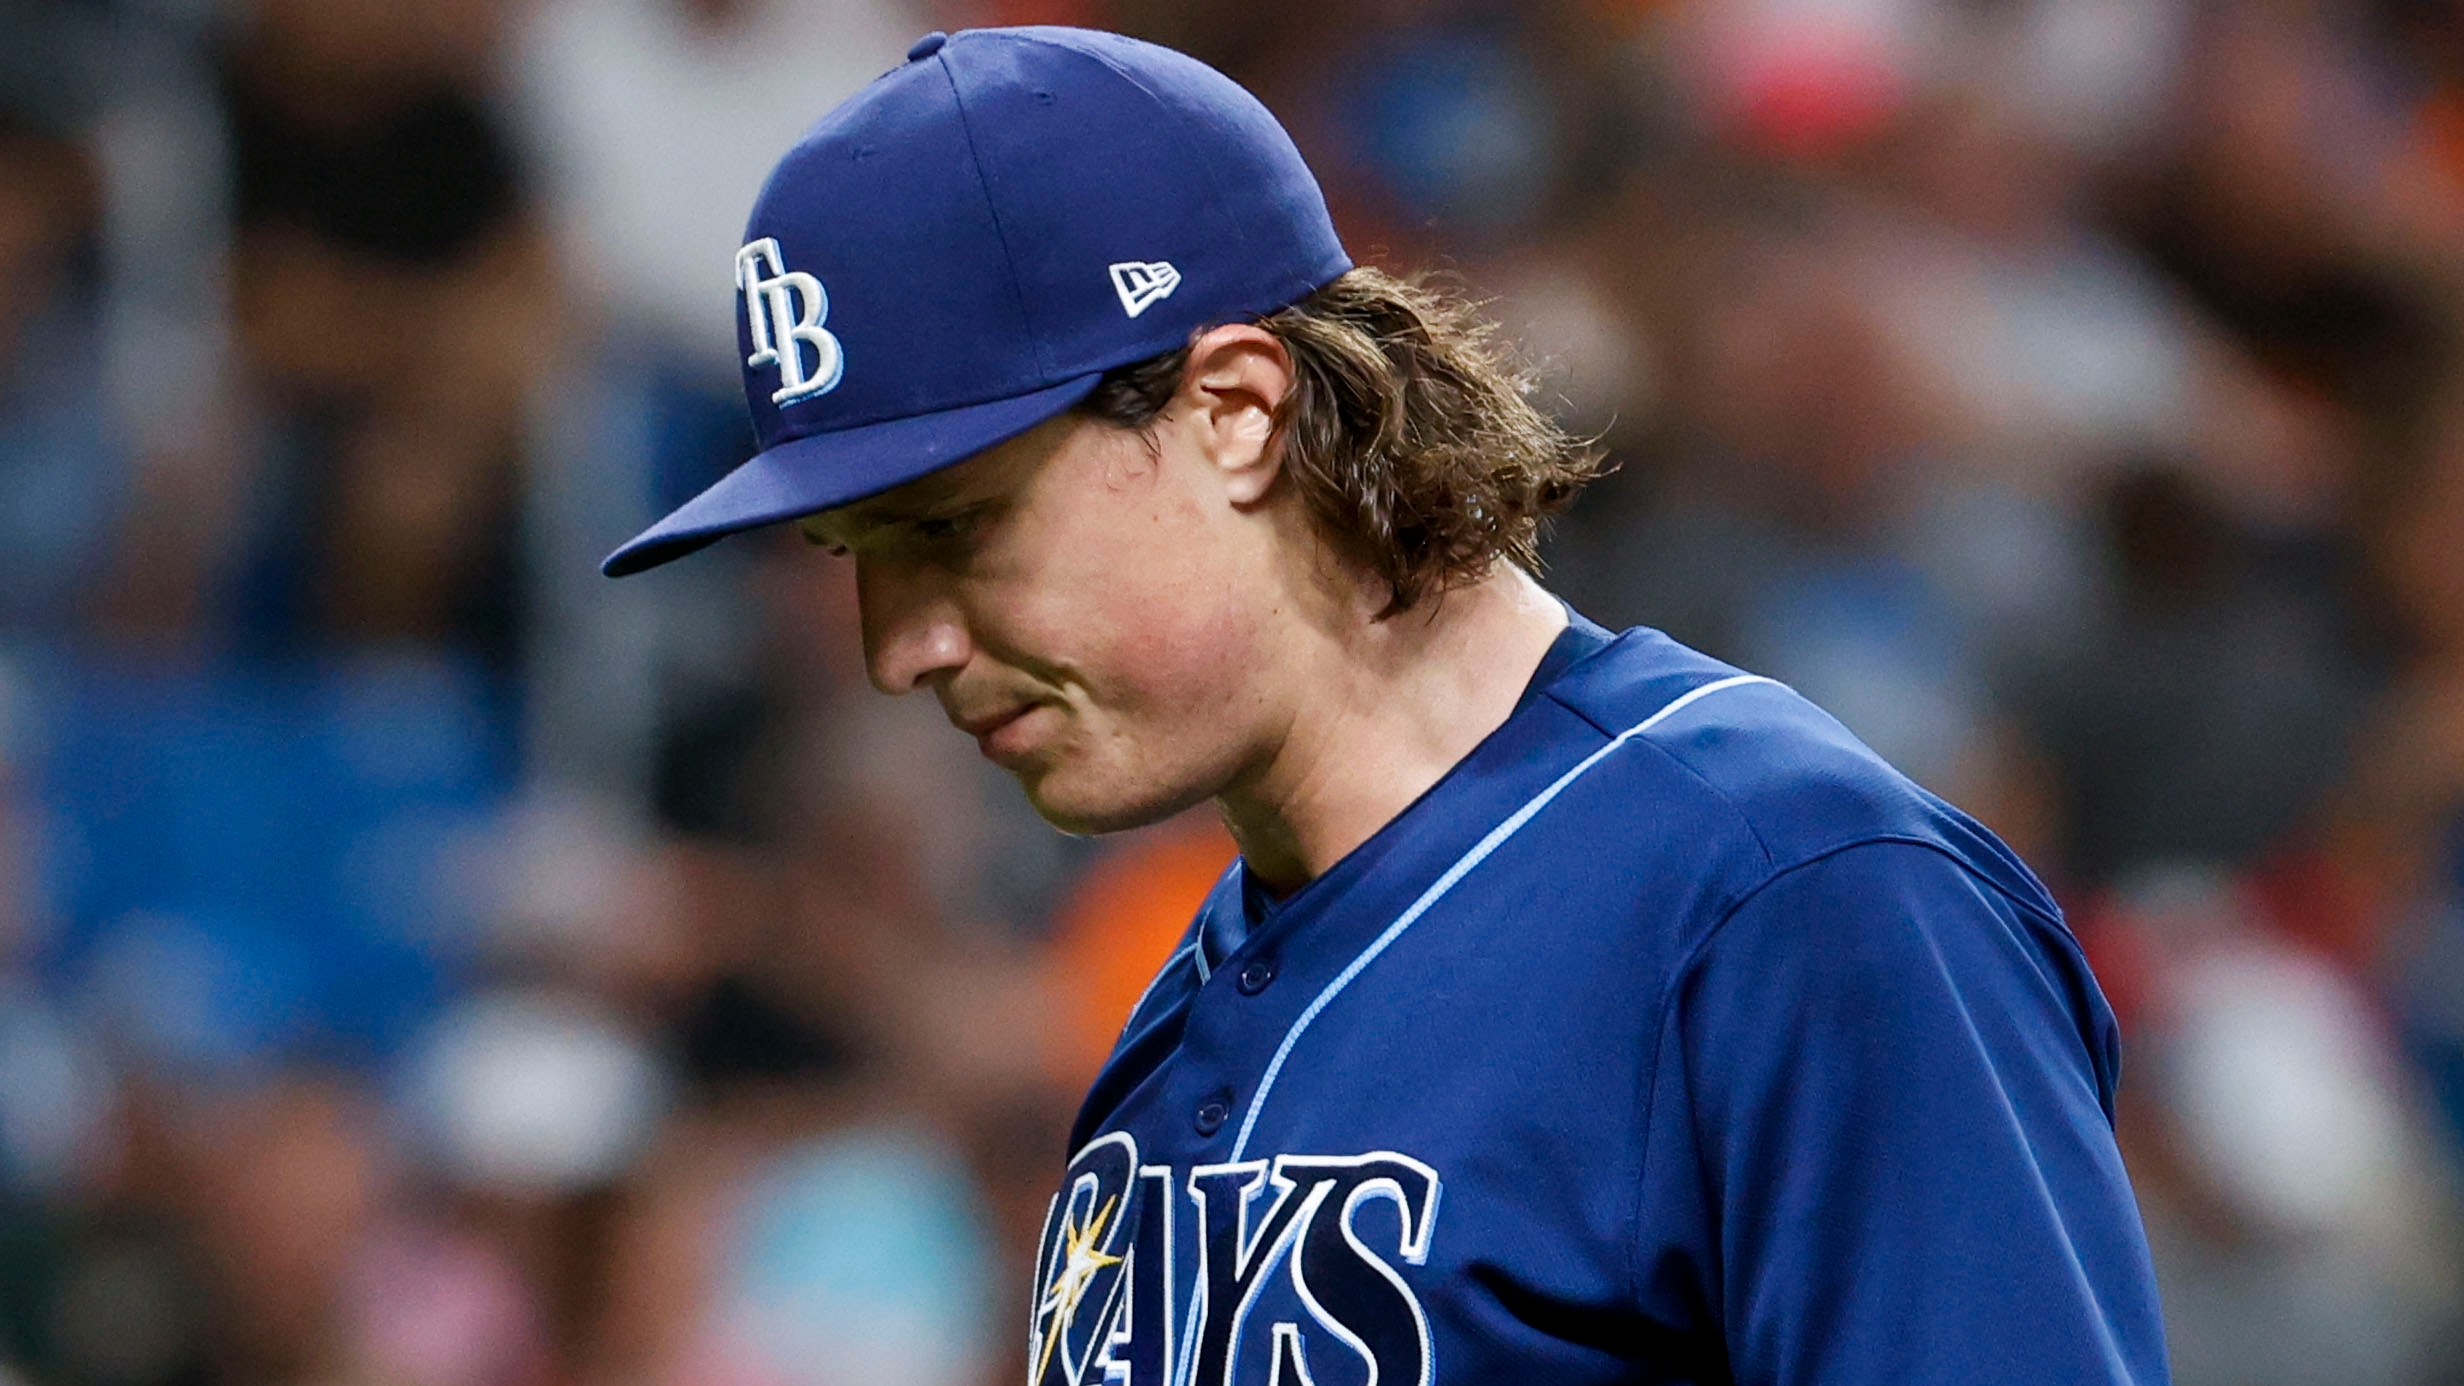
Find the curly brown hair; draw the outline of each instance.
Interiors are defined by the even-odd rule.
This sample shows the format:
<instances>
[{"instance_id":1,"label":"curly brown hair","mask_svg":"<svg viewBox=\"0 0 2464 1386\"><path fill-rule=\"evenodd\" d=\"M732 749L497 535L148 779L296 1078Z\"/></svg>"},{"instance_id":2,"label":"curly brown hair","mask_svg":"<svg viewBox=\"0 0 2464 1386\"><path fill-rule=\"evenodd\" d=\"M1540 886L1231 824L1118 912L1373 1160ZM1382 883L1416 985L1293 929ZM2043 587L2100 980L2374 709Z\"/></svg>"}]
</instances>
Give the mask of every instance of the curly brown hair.
<instances>
[{"instance_id":1,"label":"curly brown hair","mask_svg":"<svg viewBox=\"0 0 2464 1386\"><path fill-rule=\"evenodd\" d=\"M1425 280L1355 267L1306 298L1257 320L1290 354L1295 382L1275 412L1282 462L1314 520L1339 550L1391 585L1390 617L1435 594L1478 580L1501 557L1536 573L1540 527L1607 467L1599 449L1564 432L1531 401L1532 378L1496 339L1495 329L1472 302ZM1080 408L1100 420L1123 428L1144 429L1178 392L1189 359L1186 348L1112 370Z\"/></svg>"}]
</instances>

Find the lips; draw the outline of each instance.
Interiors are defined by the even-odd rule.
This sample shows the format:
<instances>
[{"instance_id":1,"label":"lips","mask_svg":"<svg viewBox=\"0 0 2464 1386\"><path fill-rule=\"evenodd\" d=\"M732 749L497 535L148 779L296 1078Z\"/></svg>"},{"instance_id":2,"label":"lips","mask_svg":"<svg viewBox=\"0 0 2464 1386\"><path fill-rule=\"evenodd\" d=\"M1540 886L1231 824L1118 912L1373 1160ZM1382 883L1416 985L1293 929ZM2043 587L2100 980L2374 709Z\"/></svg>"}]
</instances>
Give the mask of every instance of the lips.
<instances>
[{"instance_id":1,"label":"lips","mask_svg":"<svg viewBox=\"0 0 2464 1386\"><path fill-rule=\"evenodd\" d=\"M964 717L953 715L950 719L959 729L980 740L1032 709L1035 704L1020 704L1007 709L991 713Z\"/></svg>"},{"instance_id":2,"label":"lips","mask_svg":"<svg viewBox=\"0 0 2464 1386\"><path fill-rule=\"evenodd\" d=\"M1027 720L1042 704L1024 703L991 713L951 719L957 726L977 739L980 753L997 762L1019 754L1025 750L1031 731Z\"/></svg>"}]
</instances>

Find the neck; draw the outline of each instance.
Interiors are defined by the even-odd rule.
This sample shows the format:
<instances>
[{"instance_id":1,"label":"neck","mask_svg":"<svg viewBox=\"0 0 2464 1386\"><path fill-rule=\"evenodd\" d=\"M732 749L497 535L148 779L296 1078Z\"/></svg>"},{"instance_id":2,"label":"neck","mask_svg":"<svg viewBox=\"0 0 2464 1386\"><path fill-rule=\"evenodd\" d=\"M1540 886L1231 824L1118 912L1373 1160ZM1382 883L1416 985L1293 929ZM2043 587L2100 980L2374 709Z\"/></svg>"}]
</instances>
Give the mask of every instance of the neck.
<instances>
[{"instance_id":1,"label":"neck","mask_svg":"<svg viewBox=\"0 0 2464 1386\"><path fill-rule=\"evenodd\" d=\"M1424 793L1508 717L1567 619L1563 606L1524 572L1501 563L1495 574L1387 619L1371 619L1373 596L1353 604L1289 663L1292 714L1283 735L1263 763L1218 796L1218 806L1253 875L1278 895L1297 889L1360 845Z\"/></svg>"}]
</instances>

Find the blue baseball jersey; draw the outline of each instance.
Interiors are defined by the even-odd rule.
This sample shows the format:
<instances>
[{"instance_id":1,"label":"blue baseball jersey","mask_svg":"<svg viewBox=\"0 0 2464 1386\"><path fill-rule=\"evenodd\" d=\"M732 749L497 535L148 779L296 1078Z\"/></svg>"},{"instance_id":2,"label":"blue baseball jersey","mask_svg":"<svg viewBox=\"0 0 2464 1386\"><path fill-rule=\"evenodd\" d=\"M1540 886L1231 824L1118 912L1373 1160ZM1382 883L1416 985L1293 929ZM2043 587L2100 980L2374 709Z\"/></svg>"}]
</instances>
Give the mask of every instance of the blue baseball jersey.
<instances>
[{"instance_id":1,"label":"blue baseball jersey","mask_svg":"<svg viewBox=\"0 0 2464 1386\"><path fill-rule=\"evenodd\" d=\"M2163 1383L2168 1377L2148 1248L2112 1134L2117 1031L2081 953L2041 883L1987 830L1904 778L1799 695L1643 629L1612 637L1578 617L1507 721L1379 833L1286 900L1264 901L1236 863L1135 1012L1082 1110L1038 1254L1028 1345L1030 1386L1468 1386L1491 1383L1762 1383L1770 1386Z\"/></svg>"}]
</instances>

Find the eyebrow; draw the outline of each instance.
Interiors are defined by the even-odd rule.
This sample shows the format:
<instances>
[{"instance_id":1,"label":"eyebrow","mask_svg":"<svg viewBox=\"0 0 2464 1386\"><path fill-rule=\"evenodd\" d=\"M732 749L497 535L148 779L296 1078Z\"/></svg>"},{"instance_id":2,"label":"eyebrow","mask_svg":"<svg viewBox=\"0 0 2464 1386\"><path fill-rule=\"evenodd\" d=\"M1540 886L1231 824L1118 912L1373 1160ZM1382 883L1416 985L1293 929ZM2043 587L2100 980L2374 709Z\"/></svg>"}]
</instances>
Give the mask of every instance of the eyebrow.
<instances>
[{"instance_id":1,"label":"eyebrow","mask_svg":"<svg viewBox=\"0 0 2464 1386\"><path fill-rule=\"evenodd\" d=\"M919 487L917 493L895 502L884 496L870 497L830 511L819 512L798 519L797 526L810 543L829 545L841 542L816 533L814 527L826 514L840 517L834 527L859 531L925 518L974 503L963 490L935 477L924 479L935 484Z\"/></svg>"}]
</instances>

